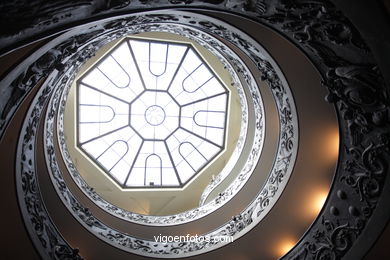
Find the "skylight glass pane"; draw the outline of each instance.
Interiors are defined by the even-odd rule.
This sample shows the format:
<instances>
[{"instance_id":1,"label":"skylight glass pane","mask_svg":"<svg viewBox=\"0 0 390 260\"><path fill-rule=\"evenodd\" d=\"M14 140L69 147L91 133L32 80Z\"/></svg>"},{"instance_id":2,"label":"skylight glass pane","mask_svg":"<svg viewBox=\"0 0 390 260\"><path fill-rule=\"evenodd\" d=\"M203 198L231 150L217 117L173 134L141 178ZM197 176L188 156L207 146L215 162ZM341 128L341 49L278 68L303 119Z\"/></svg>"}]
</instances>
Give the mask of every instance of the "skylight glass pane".
<instances>
[{"instance_id":1,"label":"skylight glass pane","mask_svg":"<svg viewBox=\"0 0 390 260\"><path fill-rule=\"evenodd\" d=\"M168 178L172 178L167 182L177 184L179 180L173 180L172 170L174 172L174 167L170 159L164 142L145 141L139 153L133 168L130 174L129 179L127 183L128 186L151 186L149 187L160 186L162 185L161 178L164 176L171 176ZM141 177L139 176L143 171L143 179L144 183L141 185L139 182ZM133 177L133 172L135 170L136 173Z\"/></svg>"},{"instance_id":2,"label":"skylight glass pane","mask_svg":"<svg viewBox=\"0 0 390 260\"><path fill-rule=\"evenodd\" d=\"M85 75L81 81L81 82L87 85L102 91L106 91L112 84L108 78L99 70L95 68L87 73L86 76Z\"/></svg>"},{"instance_id":3,"label":"skylight glass pane","mask_svg":"<svg viewBox=\"0 0 390 260\"><path fill-rule=\"evenodd\" d=\"M126 43L119 46L116 50L91 71L82 79L82 82L105 93L119 97L125 101L130 102L139 94L144 90L141 79L138 74L129 49Z\"/></svg>"},{"instance_id":4,"label":"skylight glass pane","mask_svg":"<svg viewBox=\"0 0 390 260\"><path fill-rule=\"evenodd\" d=\"M145 181L144 185L147 186L160 186L162 181L162 161L161 157L156 154L150 154L145 160L145 169L144 167L145 175Z\"/></svg>"},{"instance_id":5,"label":"skylight glass pane","mask_svg":"<svg viewBox=\"0 0 390 260\"><path fill-rule=\"evenodd\" d=\"M205 138L208 140L213 140L214 143L219 145L222 146L224 141L224 129L212 128L208 128L206 134L205 133Z\"/></svg>"},{"instance_id":6,"label":"skylight glass pane","mask_svg":"<svg viewBox=\"0 0 390 260\"><path fill-rule=\"evenodd\" d=\"M111 83L117 88L126 88L129 86L130 82L130 77L128 74L122 67L115 58L111 55L105 59L97 68L104 76L108 78Z\"/></svg>"},{"instance_id":7,"label":"skylight glass pane","mask_svg":"<svg viewBox=\"0 0 390 260\"><path fill-rule=\"evenodd\" d=\"M208 142L201 142L197 147L201 152L202 150L202 155L209 159L213 158L220 150L220 148Z\"/></svg>"},{"instance_id":8,"label":"skylight glass pane","mask_svg":"<svg viewBox=\"0 0 390 260\"><path fill-rule=\"evenodd\" d=\"M79 142L82 143L96 137L115 130L125 126L128 124L129 105L117 99L107 95L97 90L91 88L84 85L79 85L79 117L78 121L79 125Z\"/></svg>"},{"instance_id":9,"label":"skylight glass pane","mask_svg":"<svg viewBox=\"0 0 390 260\"><path fill-rule=\"evenodd\" d=\"M198 67L203 63L201 59L199 57L194 51L192 48L191 50L189 50L182 64L182 69L184 69L188 74L195 70Z\"/></svg>"},{"instance_id":10,"label":"skylight glass pane","mask_svg":"<svg viewBox=\"0 0 390 260\"><path fill-rule=\"evenodd\" d=\"M213 75L212 75L204 64L202 64L196 68L192 71L190 73L183 81L182 84L183 89L187 92L192 93L202 88L207 82L213 78Z\"/></svg>"},{"instance_id":11,"label":"skylight glass pane","mask_svg":"<svg viewBox=\"0 0 390 260\"><path fill-rule=\"evenodd\" d=\"M157 77L158 77L164 74L166 70L168 57L168 44L162 43L150 43L149 46L149 72L153 75Z\"/></svg>"},{"instance_id":12,"label":"skylight glass pane","mask_svg":"<svg viewBox=\"0 0 390 260\"><path fill-rule=\"evenodd\" d=\"M124 160L120 160L114 167L110 172L110 175L116 179L119 183L123 184L127 176L130 169L130 165Z\"/></svg>"},{"instance_id":13,"label":"skylight glass pane","mask_svg":"<svg viewBox=\"0 0 390 260\"><path fill-rule=\"evenodd\" d=\"M193 173L198 171L221 150L219 148L211 143L207 142L187 131L179 129L167 140L167 144L171 153L173 160L179 175L182 181L187 181L193 174Z\"/></svg>"},{"instance_id":14,"label":"skylight glass pane","mask_svg":"<svg viewBox=\"0 0 390 260\"><path fill-rule=\"evenodd\" d=\"M225 111L202 110L201 110L199 110L194 114L193 119L195 123L199 126L203 127L220 128L224 128L225 118Z\"/></svg>"},{"instance_id":15,"label":"skylight glass pane","mask_svg":"<svg viewBox=\"0 0 390 260\"><path fill-rule=\"evenodd\" d=\"M169 135L179 126L179 120L180 108L172 98L171 96L164 92L146 91L131 105L130 116L130 124L143 138L148 139L164 140Z\"/></svg>"},{"instance_id":16,"label":"skylight glass pane","mask_svg":"<svg viewBox=\"0 0 390 260\"><path fill-rule=\"evenodd\" d=\"M147 185L144 185L144 176L145 176L144 172L144 168L132 168L130 174L128 181L126 182L126 186L129 187L142 187Z\"/></svg>"},{"instance_id":17,"label":"skylight glass pane","mask_svg":"<svg viewBox=\"0 0 390 260\"><path fill-rule=\"evenodd\" d=\"M193 169L192 169L190 165L184 162L177 165L176 164L176 168L178 172L180 178L182 182L186 182L197 172Z\"/></svg>"},{"instance_id":18,"label":"skylight glass pane","mask_svg":"<svg viewBox=\"0 0 390 260\"><path fill-rule=\"evenodd\" d=\"M134 55L147 89L156 89L167 90L170 83L187 48L186 46L181 46L176 44L160 43L156 43L137 40L129 40L130 44L133 51Z\"/></svg>"},{"instance_id":19,"label":"skylight glass pane","mask_svg":"<svg viewBox=\"0 0 390 260\"><path fill-rule=\"evenodd\" d=\"M94 158L96 158L101 154L108 148L109 144L102 139L103 138L99 138L95 140L94 140L83 145L81 147L86 151Z\"/></svg>"},{"instance_id":20,"label":"skylight glass pane","mask_svg":"<svg viewBox=\"0 0 390 260\"><path fill-rule=\"evenodd\" d=\"M182 142L179 148L179 153L191 167L193 169L198 170L203 165L207 162L207 158L203 155L201 151L190 142Z\"/></svg>"},{"instance_id":21,"label":"skylight glass pane","mask_svg":"<svg viewBox=\"0 0 390 260\"><path fill-rule=\"evenodd\" d=\"M80 124L78 127L78 137L79 137L78 141L81 143L83 143L91 139L100 135L100 133L99 128L98 128L93 124Z\"/></svg>"},{"instance_id":22,"label":"skylight glass pane","mask_svg":"<svg viewBox=\"0 0 390 260\"><path fill-rule=\"evenodd\" d=\"M131 165L135 158L141 145L142 139L128 126L110 134L101 137L87 143L81 147L90 154L95 159L97 163L103 166L109 173L113 177L121 184L124 184L125 179L129 173ZM121 146L116 147L112 145L119 142L117 141L126 142L128 150L124 154L123 149L126 146L119 147ZM119 158L114 154L122 154L120 160L114 161L114 160ZM104 154L106 150L110 150L111 152ZM109 162L110 158L109 159L110 154L113 161Z\"/></svg>"},{"instance_id":23,"label":"skylight glass pane","mask_svg":"<svg viewBox=\"0 0 390 260\"><path fill-rule=\"evenodd\" d=\"M121 140L117 140L108 147L102 154L98 156L97 160L109 171L123 158L126 154L128 150L128 146L127 143Z\"/></svg>"},{"instance_id":24,"label":"skylight glass pane","mask_svg":"<svg viewBox=\"0 0 390 260\"><path fill-rule=\"evenodd\" d=\"M198 135L208 140L221 146L223 145L225 131L226 109L226 101L227 97L226 93L221 95L217 96L197 102L187 105L182 107L181 111L182 115L181 123L181 127Z\"/></svg>"},{"instance_id":25,"label":"skylight glass pane","mask_svg":"<svg viewBox=\"0 0 390 260\"><path fill-rule=\"evenodd\" d=\"M98 105L84 104L80 104L80 114L79 112L80 118L80 123L106 123L112 121L115 116L114 110L110 106L106 105Z\"/></svg>"},{"instance_id":26,"label":"skylight glass pane","mask_svg":"<svg viewBox=\"0 0 390 260\"><path fill-rule=\"evenodd\" d=\"M163 168L163 176L162 181L163 181L162 185L169 186L175 186L179 185L179 181L178 180L174 169L172 168Z\"/></svg>"}]
</instances>

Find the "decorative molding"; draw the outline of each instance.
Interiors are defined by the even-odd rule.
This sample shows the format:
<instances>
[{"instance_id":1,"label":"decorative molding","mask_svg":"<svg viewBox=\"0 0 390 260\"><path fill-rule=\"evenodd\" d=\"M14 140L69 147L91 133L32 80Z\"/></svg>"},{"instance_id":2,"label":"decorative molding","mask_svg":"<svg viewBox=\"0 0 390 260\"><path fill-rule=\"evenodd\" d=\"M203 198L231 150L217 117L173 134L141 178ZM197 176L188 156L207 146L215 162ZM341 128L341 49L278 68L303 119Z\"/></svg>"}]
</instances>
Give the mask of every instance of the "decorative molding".
<instances>
[{"instance_id":1,"label":"decorative molding","mask_svg":"<svg viewBox=\"0 0 390 260\"><path fill-rule=\"evenodd\" d=\"M68 30L70 23L92 19L97 20L103 17L115 16L120 14L147 11L157 8L180 8L184 7L215 8L246 11L250 8L252 0L156 0L126 0L122 1L116 0L105 0L101 1L93 0L85 0L79 1L73 0L69 1L63 0L55 0L48 3L38 0L24 1L4 2L0 3L0 13L4 14L0 18L0 24L12 24L12 27L3 28L3 32L0 37L0 55L15 48L15 44L22 42L30 42L40 38L48 36L48 32L64 30Z\"/></svg>"},{"instance_id":2,"label":"decorative molding","mask_svg":"<svg viewBox=\"0 0 390 260\"><path fill-rule=\"evenodd\" d=\"M47 80L37 94L40 98L35 100L35 106L31 106L28 113L31 116L24 122L23 127L26 131L20 135L17 155L16 172L20 173L16 175L16 185L19 203L23 218L29 233L35 246L43 259L82 259L78 254L78 249L71 248L53 224L46 210L40 190L35 170L35 166L33 158L36 151L36 132L39 126L40 114L45 104L45 100L50 97L50 90L52 87ZM50 78L55 78L55 72L51 74Z\"/></svg>"},{"instance_id":3,"label":"decorative molding","mask_svg":"<svg viewBox=\"0 0 390 260\"><path fill-rule=\"evenodd\" d=\"M357 31L341 12L336 9L330 1L292 1L278 2L264 1L264 5L272 7L258 13L258 18L285 34L294 42L303 48L323 75L323 85L330 91L325 100L336 105L339 117L341 133L341 140L339 164L333 185L326 204L315 222L306 233L299 243L284 257L290 259L340 259L345 255L366 228L381 195L388 171L390 134L389 133L389 98L383 78L374 62L369 50Z\"/></svg>"}]
</instances>

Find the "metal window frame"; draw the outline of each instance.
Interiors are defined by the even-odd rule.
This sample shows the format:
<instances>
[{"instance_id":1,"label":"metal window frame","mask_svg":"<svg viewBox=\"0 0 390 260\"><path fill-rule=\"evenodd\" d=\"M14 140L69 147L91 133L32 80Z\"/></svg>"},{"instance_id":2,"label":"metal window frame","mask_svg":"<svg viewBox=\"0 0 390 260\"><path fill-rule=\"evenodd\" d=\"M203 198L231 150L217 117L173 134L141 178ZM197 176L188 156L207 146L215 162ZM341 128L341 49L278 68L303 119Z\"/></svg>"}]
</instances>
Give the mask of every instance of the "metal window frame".
<instances>
[{"instance_id":1,"label":"metal window frame","mask_svg":"<svg viewBox=\"0 0 390 260\"><path fill-rule=\"evenodd\" d=\"M121 40L113 47L102 55L96 63L90 66L87 70L76 82L76 93L75 97L76 101L76 146L98 167L114 182L123 189L160 189L183 188L197 176L225 150L229 109L229 101L230 93L226 86L207 62L198 52L194 45L190 42L175 41L168 39L163 39L159 40L139 37L135 37L127 36ZM128 104L129 108L128 124L117 129L108 132L81 143L79 140L80 132L80 102L80 89L82 85L100 93L116 99L121 102ZM131 124L131 110L132 104L142 96L145 92L165 93L169 95L179 108L178 123L178 127L163 139L152 139L144 138ZM118 97L105 92L82 81L93 70L98 69L111 83L120 88L108 76L99 69L99 65L109 57L113 58L129 77L129 83L127 87L130 89L131 77L117 60L112 55L118 48L123 46L125 42L130 53L142 84L143 90L139 93L129 102ZM82 147L85 144L126 128L129 127L141 138L141 143L138 149L125 179L123 183L119 182L110 172L119 162L124 156L109 170L105 167ZM225 112L217 111L225 114L224 123L224 127L219 129L223 129L223 143L220 145L183 127L181 123L182 116L181 111L183 107L198 103L226 94L226 99ZM163 168L161 161L160 178L160 185L146 185L144 181L144 186L128 186L127 184L143 146L147 142L163 142L168 154L169 160L175 173L179 185L163 185ZM203 62L183 79L182 84L183 92L187 92L183 85L185 80L201 66L205 66L213 76L197 88L193 93L201 89L211 79L215 78L225 91L216 94L180 105L169 91L186 57L191 50ZM210 144L221 149L197 170L194 170L194 174L190 178L184 182L181 179L174 160L168 145L167 140L180 129ZM170 81L166 90L147 88L137 60L130 42L132 40L149 43L149 72L157 78L165 74L168 64L169 45L183 45L187 47ZM165 67L163 74L156 76L150 69L150 61L151 43L166 44ZM188 143L187 139L183 140L179 140L179 146L184 143ZM183 160L193 169L191 164L183 156ZM209 112L214 112L214 110L202 109L202 111ZM209 126L203 126L198 124L194 121L199 127L205 127L206 131ZM144 180L146 179L146 167L144 173ZM197 146L191 143L197 151ZM196 113L191 116L194 119ZM115 142L124 140L116 140ZM112 143L107 149L113 145ZM152 152L148 157L153 154Z\"/></svg>"}]
</instances>

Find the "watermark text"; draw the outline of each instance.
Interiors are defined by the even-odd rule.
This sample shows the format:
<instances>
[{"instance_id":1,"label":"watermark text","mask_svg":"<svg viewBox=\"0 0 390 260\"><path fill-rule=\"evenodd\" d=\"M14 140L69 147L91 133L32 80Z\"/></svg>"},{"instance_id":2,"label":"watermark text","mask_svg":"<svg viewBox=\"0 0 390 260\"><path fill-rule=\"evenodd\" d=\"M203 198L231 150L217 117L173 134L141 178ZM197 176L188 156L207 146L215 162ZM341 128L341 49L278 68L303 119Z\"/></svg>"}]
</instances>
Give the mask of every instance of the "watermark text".
<instances>
[{"instance_id":1,"label":"watermark text","mask_svg":"<svg viewBox=\"0 0 390 260\"><path fill-rule=\"evenodd\" d=\"M159 234L158 236L154 236L154 238L155 242L162 243L174 243L172 242L178 243L189 242L198 243L209 242L218 243L220 242L225 243L229 243L233 242L233 237L231 236L212 236L204 235L206 236L200 235L192 235L188 234L184 235L174 235L176 236L169 235L165 235Z\"/></svg>"}]
</instances>

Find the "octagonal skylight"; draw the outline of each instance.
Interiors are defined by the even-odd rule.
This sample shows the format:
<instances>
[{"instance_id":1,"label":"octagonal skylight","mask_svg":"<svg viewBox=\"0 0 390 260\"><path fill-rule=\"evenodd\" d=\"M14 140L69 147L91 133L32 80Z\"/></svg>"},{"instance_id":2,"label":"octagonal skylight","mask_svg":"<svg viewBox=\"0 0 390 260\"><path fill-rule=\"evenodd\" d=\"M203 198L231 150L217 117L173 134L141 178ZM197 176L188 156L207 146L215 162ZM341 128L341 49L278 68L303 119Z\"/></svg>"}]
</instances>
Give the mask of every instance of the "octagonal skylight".
<instances>
[{"instance_id":1,"label":"octagonal skylight","mask_svg":"<svg viewBox=\"0 0 390 260\"><path fill-rule=\"evenodd\" d=\"M77 146L89 157L111 178L123 188L144 188L183 187L216 157L224 148L225 140L229 92L191 43L135 38L125 38L113 49L107 53L77 81Z\"/></svg>"}]
</instances>

